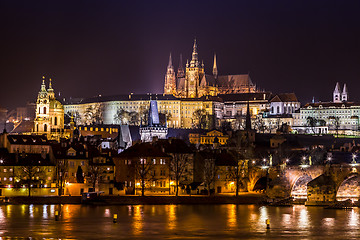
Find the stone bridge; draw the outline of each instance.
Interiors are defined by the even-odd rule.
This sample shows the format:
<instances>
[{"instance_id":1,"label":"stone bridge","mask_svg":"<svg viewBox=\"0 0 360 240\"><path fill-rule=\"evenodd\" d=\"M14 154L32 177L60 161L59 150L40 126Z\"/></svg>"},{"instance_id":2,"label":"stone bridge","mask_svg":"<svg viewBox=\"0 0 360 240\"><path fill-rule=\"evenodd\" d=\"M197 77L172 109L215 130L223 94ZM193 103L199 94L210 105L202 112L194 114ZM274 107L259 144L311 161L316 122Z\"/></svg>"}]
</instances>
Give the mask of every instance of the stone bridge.
<instances>
[{"instance_id":1,"label":"stone bridge","mask_svg":"<svg viewBox=\"0 0 360 240\"><path fill-rule=\"evenodd\" d=\"M249 169L249 176L248 189L251 190L259 189L259 185L266 186L262 189L266 190L268 196L272 198L280 197L280 198L292 196L296 199L303 199L309 202L329 202L337 200L345 200L347 199L360 200L360 164L334 164L332 165L317 165L283 166L285 165L269 167L264 166L260 167L253 167Z\"/></svg>"}]
</instances>

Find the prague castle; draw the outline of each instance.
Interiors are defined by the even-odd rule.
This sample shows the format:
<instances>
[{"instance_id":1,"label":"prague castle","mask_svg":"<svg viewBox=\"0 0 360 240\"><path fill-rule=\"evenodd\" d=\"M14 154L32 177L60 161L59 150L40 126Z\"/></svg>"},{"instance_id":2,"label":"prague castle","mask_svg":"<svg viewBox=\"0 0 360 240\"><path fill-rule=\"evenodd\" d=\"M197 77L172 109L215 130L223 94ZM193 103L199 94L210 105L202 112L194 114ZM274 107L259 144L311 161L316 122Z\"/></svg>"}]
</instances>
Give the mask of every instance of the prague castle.
<instances>
[{"instance_id":1,"label":"prague castle","mask_svg":"<svg viewBox=\"0 0 360 240\"><path fill-rule=\"evenodd\" d=\"M213 71L213 75L205 74L204 67L204 62L200 63L198 55L196 39L194 42L192 56L190 63L187 60L185 71L184 70L182 60L182 56L180 56L180 62L176 75L172 61L171 53L165 77L164 94L170 94L180 98L198 98L207 95L216 96L219 94L244 93L252 93L256 92L256 87L251 80L249 74L229 75L218 75L218 72L216 59L216 55L214 55Z\"/></svg>"}]
</instances>

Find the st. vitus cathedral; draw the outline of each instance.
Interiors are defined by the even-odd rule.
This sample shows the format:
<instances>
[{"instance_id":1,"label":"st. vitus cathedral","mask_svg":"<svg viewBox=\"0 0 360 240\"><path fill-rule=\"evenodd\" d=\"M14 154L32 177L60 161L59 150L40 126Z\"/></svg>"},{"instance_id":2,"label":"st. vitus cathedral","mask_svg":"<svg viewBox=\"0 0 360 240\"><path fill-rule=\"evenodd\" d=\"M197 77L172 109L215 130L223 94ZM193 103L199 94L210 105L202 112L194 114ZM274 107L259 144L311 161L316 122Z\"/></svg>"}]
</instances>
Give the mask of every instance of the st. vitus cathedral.
<instances>
[{"instance_id":1,"label":"st. vitus cathedral","mask_svg":"<svg viewBox=\"0 0 360 240\"><path fill-rule=\"evenodd\" d=\"M169 62L165 78L164 90L164 94L171 95L182 98L199 98L205 95L215 96L219 94L244 93L256 92L256 85L252 83L249 74L229 75L218 75L218 72L216 59L216 55L214 55L213 74L205 74L204 67L204 62L200 63L198 55L196 39L194 42L192 56L190 63L187 60L185 71L184 70L182 61L182 57L181 55L178 69L176 74L173 66L171 54L170 55Z\"/></svg>"}]
</instances>

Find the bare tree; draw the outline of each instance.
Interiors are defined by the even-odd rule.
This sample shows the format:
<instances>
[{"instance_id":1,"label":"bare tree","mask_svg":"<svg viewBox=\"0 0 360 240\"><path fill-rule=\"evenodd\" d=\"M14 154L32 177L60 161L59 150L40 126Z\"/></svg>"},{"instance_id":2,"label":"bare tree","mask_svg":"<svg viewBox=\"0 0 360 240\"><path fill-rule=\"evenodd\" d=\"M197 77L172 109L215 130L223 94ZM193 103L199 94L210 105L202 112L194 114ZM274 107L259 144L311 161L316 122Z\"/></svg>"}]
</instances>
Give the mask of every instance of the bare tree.
<instances>
[{"instance_id":1,"label":"bare tree","mask_svg":"<svg viewBox=\"0 0 360 240\"><path fill-rule=\"evenodd\" d=\"M68 162L64 159L60 159L58 160L57 161L56 167L57 171L57 178L59 193L60 197L63 193L63 189L65 188L65 179L67 178L68 166Z\"/></svg>"},{"instance_id":2,"label":"bare tree","mask_svg":"<svg viewBox=\"0 0 360 240\"><path fill-rule=\"evenodd\" d=\"M179 184L181 179L184 175L185 171L188 167L189 162L190 162L188 154L184 153L171 153L172 158L170 161L170 173L173 178L174 178L175 186L175 195L178 196L178 192Z\"/></svg>"},{"instance_id":3,"label":"bare tree","mask_svg":"<svg viewBox=\"0 0 360 240\"><path fill-rule=\"evenodd\" d=\"M211 189L211 185L214 184L215 184L215 180L217 172L216 170L215 159L213 158L208 158L204 160L204 182L208 190L208 195L210 195ZM215 186L212 187L215 188Z\"/></svg>"},{"instance_id":4,"label":"bare tree","mask_svg":"<svg viewBox=\"0 0 360 240\"><path fill-rule=\"evenodd\" d=\"M140 180L141 190L141 196L144 196L145 194L146 182L151 179L152 179L152 175L153 163L151 160L144 158L139 158L141 159L137 159L134 163L135 173L136 179L138 179Z\"/></svg>"},{"instance_id":5,"label":"bare tree","mask_svg":"<svg viewBox=\"0 0 360 240\"><path fill-rule=\"evenodd\" d=\"M23 162L20 167L20 171L17 172L18 176L17 176L20 181L19 182L20 185L26 185L28 190L28 194L29 198L31 195L31 191L33 187L33 185L40 183L44 176L44 170L42 166L39 166L38 161L32 160L29 160L25 161L21 161Z\"/></svg>"},{"instance_id":6,"label":"bare tree","mask_svg":"<svg viewBox=\"0 0 360 240\"><path fill-rule=\"evenodd\" d=\"M93 162L89 164L88 173L88 181L92 186L92 187L94 191L97 183L99 187L100 180L103 172L103 170L101 166Z\"/></svg>"}]
</instances>

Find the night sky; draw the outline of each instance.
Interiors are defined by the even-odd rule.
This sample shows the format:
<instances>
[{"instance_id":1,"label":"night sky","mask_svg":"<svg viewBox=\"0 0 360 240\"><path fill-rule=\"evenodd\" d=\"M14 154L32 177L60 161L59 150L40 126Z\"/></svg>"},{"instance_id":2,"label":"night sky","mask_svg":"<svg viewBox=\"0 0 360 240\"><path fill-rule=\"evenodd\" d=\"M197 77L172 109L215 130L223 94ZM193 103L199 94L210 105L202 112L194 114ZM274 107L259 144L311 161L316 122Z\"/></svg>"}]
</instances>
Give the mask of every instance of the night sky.
<instances>
[{"instance_id":1,"label":"night sky","mask_svg":"<svg viewBox=\"0 0 360 240\"><path fill-rule=\"evenodd\" d=\"M42 74L52 78L55 91L60 92L62 97L91 97L99 94L108 95L135 93L162 93L164 80L169 53L173 54L175 68L177 69L179 54L183 54L184 62L190 57L195 36L198 43L199 58L204 60L206 73L212 73L213 52L217 54L219 74L238 74L250 72L251 77L258 87L274 92L295 92L302 103L315 99L325 101L330 100L336 82L347 83L351 100L360 100L358 93L360 86L360 1L291 1L287 0L281 1L175 1L92 1L8 1L0 1L0 73L1 85L0 106L11 108L25 105L27 101L34 101L40 88Z\"/></svg>"}]
</instances>

